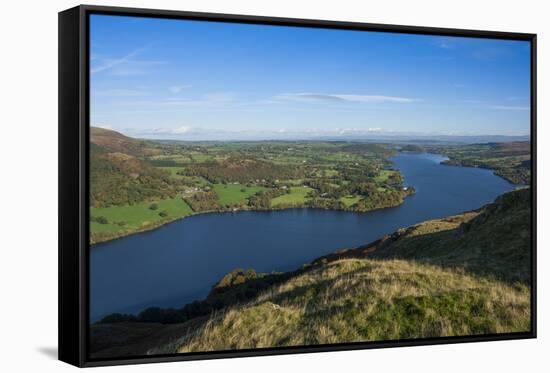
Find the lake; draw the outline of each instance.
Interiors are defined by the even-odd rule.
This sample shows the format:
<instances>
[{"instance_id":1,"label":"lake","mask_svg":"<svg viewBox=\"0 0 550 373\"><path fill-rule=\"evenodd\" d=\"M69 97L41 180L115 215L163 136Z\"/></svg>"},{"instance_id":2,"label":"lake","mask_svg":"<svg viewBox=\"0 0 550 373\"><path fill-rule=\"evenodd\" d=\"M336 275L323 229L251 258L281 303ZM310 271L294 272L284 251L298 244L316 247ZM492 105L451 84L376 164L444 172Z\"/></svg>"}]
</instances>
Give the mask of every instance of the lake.
<instances>
[{"instance_id":1,"label":"lake","mask_svg":"<svg viewBox=\"0 0 550 373\"><path fill-rule=\"evenodd\" d=\"M285 271L294 269L318 257L342 248L359 246L368 243L396 230L425 220L443 217L474 209L492 201L501 194L514 189L514 185L485 169L447 166L439 164L445 157L433 154L400 153L392 159L405 178L405 184L415 187L416 193L398 207L365 213L357 213L311 209L296 209L267 212L214 213L188 217L151 231L96 245L90 251L90 316L92 323L110 312L135 313L152 306L167 307L180 307L194 300L205 297L213 285L227 273L236 268L253 268L259 272Z\"/></svg>"}]
</instances>

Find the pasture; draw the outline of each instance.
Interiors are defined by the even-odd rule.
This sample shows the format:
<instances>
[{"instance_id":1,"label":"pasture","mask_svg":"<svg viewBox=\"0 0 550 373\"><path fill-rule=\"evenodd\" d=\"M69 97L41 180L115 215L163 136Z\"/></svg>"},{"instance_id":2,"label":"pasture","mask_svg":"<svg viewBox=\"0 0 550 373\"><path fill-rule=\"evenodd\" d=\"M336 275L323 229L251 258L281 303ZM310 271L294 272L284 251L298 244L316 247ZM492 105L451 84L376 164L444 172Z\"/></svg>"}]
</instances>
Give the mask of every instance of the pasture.
<instances>
[{"instance_id":1,"label":"pasture","mask_svg":"<svg viewBox=\"0 0 550 373\"><path fill-rule=\"evenodd\" d=\"M95 234L121 234L136 231L168 221L190 215L192 211L185 201L180 198L174 198L153 202L157 205L157 209L151 209L152 202L143 202L135 205L100 208L92 208L91 213L92 219L105 218L107 223L103 224L96 221L90 222L90 229L92 236Z\"/></svg>"},{"instance_id":2,"label":"pasture","mask_svg":"<svg viewBox=\"0 0 550 373\"><path fill-rule=\"evenodd\" d=\"M301 205L305 203L307 199L307 195L312 189L308 187L300 186L302 187L290 187L291 192L289 194L285 194L272 199L271 202L271 206L275 207L283 205Z\"/></svg>"},{"instance_id":3,"label":"pasture","mask_svg":"<svg viewBox=\"0 0 550 373\"><path fill-rule=\"evenodd\" d=\"M223 206L229 205L240 204L246 202L246 199L260 191L266 190L268 188L257 186L251 186L247 187L246 185L238 184L214 184L213 187L214 190L218 196L219 203Z\"/></svg>"}]
</instances>

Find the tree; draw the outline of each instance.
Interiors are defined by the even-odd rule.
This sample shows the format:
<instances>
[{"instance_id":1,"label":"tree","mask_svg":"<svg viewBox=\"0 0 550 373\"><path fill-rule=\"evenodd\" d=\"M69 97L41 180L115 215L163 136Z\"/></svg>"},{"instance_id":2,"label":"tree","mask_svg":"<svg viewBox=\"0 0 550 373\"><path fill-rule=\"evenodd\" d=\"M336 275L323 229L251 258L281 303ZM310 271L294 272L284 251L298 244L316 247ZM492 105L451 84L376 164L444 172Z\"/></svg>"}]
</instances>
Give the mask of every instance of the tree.
<instances>
[{"instance_id":1,"label":"tree","mask_svg":"<svg viewBox=\"0 0 550 373\"><path fill-rule=\"evenodd\" d=\"M152 203L149 207L150 210L157 210L158 208L158 204L156 203Z\"/></svg>"}]
</instances>

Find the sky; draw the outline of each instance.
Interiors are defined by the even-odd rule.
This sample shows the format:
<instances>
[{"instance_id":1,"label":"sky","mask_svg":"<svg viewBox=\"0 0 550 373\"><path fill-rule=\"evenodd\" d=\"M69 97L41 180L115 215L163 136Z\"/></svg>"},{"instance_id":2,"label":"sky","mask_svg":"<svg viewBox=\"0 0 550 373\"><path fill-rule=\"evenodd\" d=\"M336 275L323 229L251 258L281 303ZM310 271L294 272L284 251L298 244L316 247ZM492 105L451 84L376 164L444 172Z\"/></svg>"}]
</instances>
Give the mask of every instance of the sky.
<instances>
[{"instance_id":1,"label":"sky","mask_svg":"<svg viewBox=\"0 0 550 373\"><path fill-rule=\"evenodd\" d=\"M495 40L487 39L243 24L103 15L92 15L90 21L90 49L91 125L116 130L133 137L191 140L281 139L327 137L374 137L384 135L528 135L530 131L530 43L523 41Z\"/></svg>"}]
</instances>

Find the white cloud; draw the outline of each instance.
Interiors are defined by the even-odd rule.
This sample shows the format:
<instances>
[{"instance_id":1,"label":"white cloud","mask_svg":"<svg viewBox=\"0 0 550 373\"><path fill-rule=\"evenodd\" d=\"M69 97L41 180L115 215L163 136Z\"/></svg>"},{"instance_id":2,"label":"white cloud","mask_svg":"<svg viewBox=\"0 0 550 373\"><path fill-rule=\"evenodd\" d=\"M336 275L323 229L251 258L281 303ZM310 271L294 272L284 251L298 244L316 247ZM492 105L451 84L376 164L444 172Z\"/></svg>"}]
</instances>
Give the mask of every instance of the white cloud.
<instances>
[{"instance_id":1,"label":"white cloud","mask_svg":"<svg viewBox=\"0 0 550 373\"><path fill-rule=\"evenodd\" d=\"M378 95L368 95L346 94L330 94L308 93L286 93L275 97L276 99L302 101L324 101L341 102L364 103L408 103L418 101L418 99L405 97Z\"/></svg>"},{"instance_id":2,"label":"white cloud","mask_svg":"<svg viewBox=\"0 0 550 373\"><path fill-rule=\"evenodd\" d=\"M169 91L172 93L176 94L181 92L182 90L187 89L192 87L192 85L177 85L169 87Z\"/></svg>"},{"instance_id":3,"label":"white cloud","mask_svg":"<svg viewBox=\"0 0 550 373\"><path fill-rule=\"evenodd\" d=\"M156 135L160 134L179 135L183 135L190 134L194 132L195 132L193 128L189 126L179 126L181 127L173 128L156 128L149 131L150 134L156 134Z\"/></svg>"},{"instance_id":4,"label":"white cloud","mask_svg":"<svg viewBox=\"0 0 550 373\"><path fill-rule=\"evenodd\" d=\"M381 132L385 131L381 128L379 127L371 127L367 128L350 128L336 129L336 131L335 132L341 135L364 134L380 132ZM392 131L388 131L386 132L390 132Z\"/></svg>"},{"instance_id":5,"label":"white cloud","mask_svg":"<svg viewBox=\"0 0 550 373\"><path fill-rule=\"evenodd\" d=\"M172 130L172 133L175 134L187 134L192 132L193 130L191 127L187 126L183 126L176 128Z\"/></svg>"}]
</instances>

